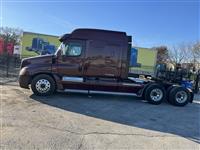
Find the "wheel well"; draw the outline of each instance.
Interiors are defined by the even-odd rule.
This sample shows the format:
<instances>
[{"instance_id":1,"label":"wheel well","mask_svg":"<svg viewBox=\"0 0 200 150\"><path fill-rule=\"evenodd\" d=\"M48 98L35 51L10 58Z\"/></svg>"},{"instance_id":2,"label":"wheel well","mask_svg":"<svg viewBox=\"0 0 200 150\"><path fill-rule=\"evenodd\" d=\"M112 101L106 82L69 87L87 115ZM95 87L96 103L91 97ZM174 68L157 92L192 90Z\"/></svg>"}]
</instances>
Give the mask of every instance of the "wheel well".
<instances>
[{"instance_id":1,"label":"wheel well","mask_svg":"<svg viewBox=\"0 0 200 150\"><path fill-rule=\"evenodd\" d=\"M51 77L52 77L52 78L54 81L56 83L56 81L54 77L51 73L37 73L33 75L32 75L29 83L30 85L33 79L34 78L39 75L43 74L48 75ZM56 85L56 84L55 84L55 85Z\"/></svg>"},{"instance_id":2,"label":"wheel well","mask_svg":"<svg viewBox=\"0 0 200 150\"><path fill-rule=\"evenodd\" d=\"M145 92L147 88L148 87L153 83L149 83L145 85L142 91L142 95L141 93L142 98L144 98Z\"/></svg>"},{"instance_id":3,"label":"wheel well","mask_svg":"<svg viewBox=\"0 0 200 150\"><path fill-rule=\"evenodd\" d=\"M192 90L187 88L188 92L189 91L191 98L189 102L192 103L194 98L194 94Z\"/></svg>"},{"instance_id":4,"label":"wheel well","mask_svg":"<svg viewBox=\"0 0 200 150\"><path fill-rule=\"evenodd\" d=\"M167 86L162 83L153 82L149 82L151 83L146 84L142 92L142 97L144 97L145 92L148 87L153 84L157 84L162 86L165 90L166 92L167 90Z\"/></svg>"}]
</instances>

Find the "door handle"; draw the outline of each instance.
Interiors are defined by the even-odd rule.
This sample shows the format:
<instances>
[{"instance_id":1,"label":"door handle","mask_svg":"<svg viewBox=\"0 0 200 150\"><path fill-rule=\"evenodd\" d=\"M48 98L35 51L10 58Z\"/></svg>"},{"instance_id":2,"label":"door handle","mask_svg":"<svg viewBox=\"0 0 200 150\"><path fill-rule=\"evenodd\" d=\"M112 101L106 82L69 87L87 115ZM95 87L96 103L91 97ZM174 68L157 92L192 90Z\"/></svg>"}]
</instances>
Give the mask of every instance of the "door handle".
<instances>
[{"instance_id":1,"label":"door handle","mask_svg":"<svg viewBox=\"0 0 200 150\"><path fill-rule=\"evenodd\" d=\"M85 63L83 69L85 71L87 71L89 64L90 63Z\"/></svg>"},{"instance_id":2,"label":"door handle","mask_svg":"<svg viewBox=\"0 0 200 150\"><path fill-rule=\"evenodd\" d=\"M78 69L80 73L82 70L82 65L79 65Z\"/></svg>"}]
</instances>

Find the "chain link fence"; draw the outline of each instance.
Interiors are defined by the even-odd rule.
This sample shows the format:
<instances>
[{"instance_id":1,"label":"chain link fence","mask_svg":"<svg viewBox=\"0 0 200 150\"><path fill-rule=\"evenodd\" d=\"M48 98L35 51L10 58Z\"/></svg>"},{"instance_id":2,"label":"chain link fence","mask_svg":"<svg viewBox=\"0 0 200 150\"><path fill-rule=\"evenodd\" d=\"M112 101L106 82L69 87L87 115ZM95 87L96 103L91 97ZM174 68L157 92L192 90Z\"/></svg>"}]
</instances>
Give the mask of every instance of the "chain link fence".
<instances>
[{"instance_id":1,"label":"chain link fence","mask_svg":"<svg viewBox=\"0 0 200 150\"><path fill-rule=\"evenodd\" d=\"M23 58L32 57L28 55L25 55L21 56L21 59L19 55L11 55L7 54L3 54L1 55L0 56L0 77L3 78L3 77L7 78L18 77L19 71L20 71L20 67L22 59Z\"/></svg>"},{"instance_id":2,"label":"chain link fence","mask_svg":"<svg viewBox=\"0 0 200 150\"><path fill-rule=\"evenodd\" d=\"M21 59L20 60L19 56L11 56L7 54L3 54L5 55L0 55L0 77L7 77L5 78L12 77L17 77L20 69Z\"/></svg>"}]
</instances>

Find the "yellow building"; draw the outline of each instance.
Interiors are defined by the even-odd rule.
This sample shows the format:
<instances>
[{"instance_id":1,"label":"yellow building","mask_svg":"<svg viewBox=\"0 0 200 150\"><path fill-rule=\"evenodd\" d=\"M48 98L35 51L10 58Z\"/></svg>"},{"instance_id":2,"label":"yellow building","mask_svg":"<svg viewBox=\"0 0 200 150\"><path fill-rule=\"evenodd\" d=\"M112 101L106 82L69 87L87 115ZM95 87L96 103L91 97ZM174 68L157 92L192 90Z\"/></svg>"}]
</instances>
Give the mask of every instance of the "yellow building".
<instances>
[{"instance_id":1,"label":"yellow building","mask_svg":"<svg viewBox=\"0 0 200 150\"><path fill-rule=\"evenodd\" d=\"M133 47L131 53L130 69L130 73L141 74L150 75L154 75L156 63L157 57L157 50L153 49L137 47Z\"/></svg>"}]
</instances>

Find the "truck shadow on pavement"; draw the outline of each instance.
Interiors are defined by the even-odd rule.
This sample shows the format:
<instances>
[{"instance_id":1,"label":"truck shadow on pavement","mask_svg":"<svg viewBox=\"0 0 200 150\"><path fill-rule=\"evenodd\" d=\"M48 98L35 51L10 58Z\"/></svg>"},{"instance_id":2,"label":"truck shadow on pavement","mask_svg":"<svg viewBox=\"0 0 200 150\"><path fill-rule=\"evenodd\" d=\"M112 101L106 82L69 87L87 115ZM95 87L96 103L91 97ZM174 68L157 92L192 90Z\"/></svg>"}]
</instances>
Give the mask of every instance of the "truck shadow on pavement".
<instances>
[{"instance_id":1,"label":"truck shadow on pavement","mask_svg":"<svg viewBox=\"0 0 200 150\"><path fill-rule=\"evenodd\" d=\"M184 107L176 107L169 104L165 102L160 105L152 105L145 102L136 97L133 96L96 94L92 94L91 98L87 94L75 93L59 93L52 96L45 97L41 97L33 95L29 96L33 99L42 103L55 107L68 111L78 113L84 115L101 119L118 123L126 125L131 126L167 133L169 133L183 137L193 141L200 144L200 129L199 131L200 123L200 117L199 119L200 111L200 105L196 103L189 104Z\"/></svg>"}]
</instances>

